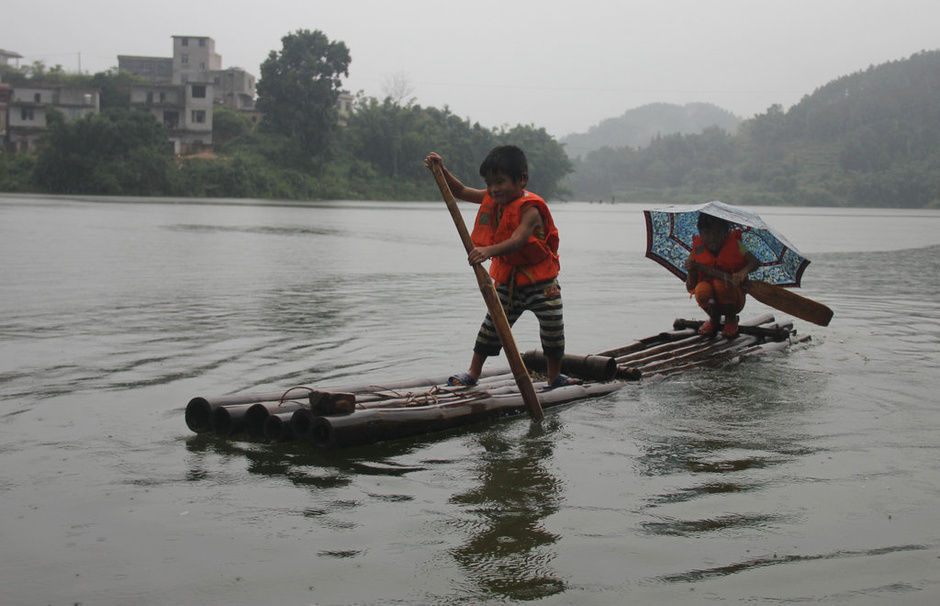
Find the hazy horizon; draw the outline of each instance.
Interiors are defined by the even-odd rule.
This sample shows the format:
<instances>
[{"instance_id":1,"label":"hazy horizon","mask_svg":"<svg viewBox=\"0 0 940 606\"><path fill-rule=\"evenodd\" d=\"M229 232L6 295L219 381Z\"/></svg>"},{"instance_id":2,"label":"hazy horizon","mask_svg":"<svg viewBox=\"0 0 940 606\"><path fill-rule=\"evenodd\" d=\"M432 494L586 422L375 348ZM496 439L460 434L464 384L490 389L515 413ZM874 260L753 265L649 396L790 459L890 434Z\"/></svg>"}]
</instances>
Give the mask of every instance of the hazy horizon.
<instances>
[{"instance_id":1,"label":"hazy horizon","mask_svg":"<svg viewBox=\"0 0 940 606\"><path fill-rule=\"evenodd\" d=\"M281 37L299 29L317 29L348 46L352 60L343 88L382 99L396 80L407 84L408 97L423 106L449 107L453 113L489 128L529 123L558 137L583 132L604 120L649 103L712 103L746 120L777 103L787 108L833 79L940 46L940 3L926 0L860 0L794 1L784 4L762 0L667 0L659 2L559 1L549 9L534 0L456 2L353 0L343 3L313 3L296 0L272 0L262 5L241 1L195 3L166 0L158 5L134 6L112 0L90 0L72 5L50 0L9 5L0 28L0 48L21 54L20 66L37 61L94 74L116 66L118 54L171 57L173 34L213 37L224 68L238 66L259 77L261 64L272 50L281 50Z\"/></svg>"}]
</instances>

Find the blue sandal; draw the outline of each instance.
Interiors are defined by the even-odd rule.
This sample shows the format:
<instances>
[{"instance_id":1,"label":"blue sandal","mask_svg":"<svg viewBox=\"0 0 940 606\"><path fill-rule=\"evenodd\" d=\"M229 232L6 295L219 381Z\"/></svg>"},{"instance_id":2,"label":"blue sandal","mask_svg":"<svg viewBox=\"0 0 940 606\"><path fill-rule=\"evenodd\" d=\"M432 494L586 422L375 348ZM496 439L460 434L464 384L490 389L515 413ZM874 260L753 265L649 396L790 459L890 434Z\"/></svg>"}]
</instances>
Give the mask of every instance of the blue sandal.
<instances>
[{"instance_id":1,"label":"blue sandal","mask_svg":"<svg viewBox=\"0 0 940 606\"><path fill-rule=\"evenodd\" d=\"M447 386L475 386L478 381L467 372L463 372L449 377L447 381Z\"/></svg>"},{"instance_id":2,"label":"blue sandal","mask_svg":"<svg viewBox=\"0 0 940 606\"><path fill-rule=\"evenodd\" d=\"M552 389L559 387L577 385L583 385L583 380L579 378L574 377L570 377L564 374L560 374L549 384L549 388Z\"/></svg>"}]
</instances>

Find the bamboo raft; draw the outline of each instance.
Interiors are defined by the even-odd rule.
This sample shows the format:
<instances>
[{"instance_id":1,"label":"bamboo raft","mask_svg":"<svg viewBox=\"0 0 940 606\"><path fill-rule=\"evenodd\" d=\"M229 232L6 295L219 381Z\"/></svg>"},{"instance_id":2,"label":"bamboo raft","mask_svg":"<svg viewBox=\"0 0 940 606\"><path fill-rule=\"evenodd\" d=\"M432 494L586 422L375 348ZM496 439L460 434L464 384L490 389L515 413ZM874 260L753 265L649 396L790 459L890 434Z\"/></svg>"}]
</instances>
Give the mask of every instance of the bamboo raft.
<instances>
[{"instance_id":1,"label":"bamboo raft","mask_svg":"<svg viewBox=\"0 0 940 606\"><path fill-rule=\"evenodd\" d=\"M342 448L439 431L504 416L526 414L525 404L510 370L486 371L474 387L446 386L447 377L422 378L393 384L326 387L295 386L280 392L192 398L186 406L185 421L190 430L197 433L213 432L221 437L276 441L301 440L322 449ZM585 356L565 355L561 372L584 379L584 384L549 389L543 385L536 391L543 409L614 392L636 380L671 376L697 367L725 365L747 357L783 350L810 337L798 338L791 322L778 324L770 313L741 323L739 336L732 340L704 337L697 334L701 321L676 319L672 330L638 340L619 348ZM529 373L543 373L547 364L540 351L528 351L522 356Z\"/></svg>"}]
</instances>

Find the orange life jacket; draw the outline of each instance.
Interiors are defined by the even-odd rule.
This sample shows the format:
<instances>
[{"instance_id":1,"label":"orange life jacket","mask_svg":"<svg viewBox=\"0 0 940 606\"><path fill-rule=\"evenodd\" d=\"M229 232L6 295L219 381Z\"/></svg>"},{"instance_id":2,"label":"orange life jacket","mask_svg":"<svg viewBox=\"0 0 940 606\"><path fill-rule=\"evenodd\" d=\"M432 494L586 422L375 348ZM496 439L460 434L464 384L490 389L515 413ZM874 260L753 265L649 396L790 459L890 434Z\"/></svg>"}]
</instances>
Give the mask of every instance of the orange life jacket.
<instances>
[{"instance_id":1,"label":"orange life jacket","mask_svg":"<svg viewBox=\"0 0 940 606\"><path fill-rule=\"evenodd\" d=\"M692 261L730 273L734 273L746 266L747 261L742 250L742 232L738 230L732 230L722 245L717 256L707 249L699 235L693 236L693 246L691 254Z\"/></svg>"},{"instance_id":2,"label":"orange life jacket","mask_svg":"<svg viewBox=\"0 0 940 606\"><path fill-rule=\"evenodd\" d=\"M520 225L522 211L529 206L534 206L540 211L544 236L532 235L523 247L509 254L492 257L489 273L495 282L501 284L514 283L521 286L551 280L558 275L560 267L558 254L559 236L546 202L538 195L525 191L523 195L502 207L487 193L480 205L470 237L476 247L488 246L507 240Z\"/></svg>"}]
</instances>

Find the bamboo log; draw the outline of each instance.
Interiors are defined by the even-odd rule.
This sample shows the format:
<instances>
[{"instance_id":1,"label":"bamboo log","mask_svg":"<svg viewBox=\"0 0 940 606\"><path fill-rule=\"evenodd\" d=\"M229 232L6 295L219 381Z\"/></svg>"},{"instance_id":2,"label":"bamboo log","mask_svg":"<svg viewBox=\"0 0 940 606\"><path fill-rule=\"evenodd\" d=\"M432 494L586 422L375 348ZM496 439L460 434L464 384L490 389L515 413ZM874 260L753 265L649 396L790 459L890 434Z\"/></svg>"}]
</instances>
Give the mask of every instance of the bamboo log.
<instances>
[{"instance_id":1,"label":"bamboo log","mask_svg":"<svg viewBox=\"0 0 940 606\"><path fill-rule=\"evenodd\" d=\"M615 358L618 364L633 362L634 363L664 352L670 352L685 346L690 343L701 343L701 338L697 335L693 335L682 339L674 340L662 345L653 346L636 352L621 356Z\"/></svg>"},{"instance_id":2,"label":"bamboo log","mask_svg":"<svg viewBox=\"0 0 940 606\"><path fill-rule=\"evenodd\" d=\"M241 394L209 398L201 396L193 397L187 404L185 412L185 421L189 429L195 433L212 432L212 415L214 410L221 406L267 402L279 402L296 390L301 389L312 391L314 389L304 386L296 386L284 391ZM447 376L411 379L402 381L328 387L322 388L327 391L361 394L369 394L393 390L446 384ZM505 368L496 368L482 372L480 379L480 385L495 377L499 379L509 371ZM362 400L363 396L359 394L358 399Z\"/></svg>"},{"instance_id":3,"label":"bamboo log","mask_svg":"<svg viewBox=\"0 0 940 606\"><path fill-rule=\"evenodd\" d=\"M212 430L212 417L215 410L222 406L226 406L267 402L283 402L292 391L299 389L311 389L301 386L296 386L284 391L265 393L250 393L210 398L198 396L191 399L187 405L185 415L186 423L190 430L200 433Z\"/></svg>"},{"instance_id":4,"label":"bamboo log","mask_svg":"<svg viewBox=\"0 0 940 606\"><path fill-rule=\"evenodd\" d=\"M787 337L781 341L781 347L789 346L792 323L786 323L781 326L773 322L773 316L768 314L742 323L742 337L731 341L722 340L718 341L705 337L697 337L650 349L630 356L630 363L640 368L648 376L674 374L680 371L700 366L719 365L743 351L746 353L767 338L777 338L786 333ZM684 320L676 320L676 326L694 326L694 321ZM772 351L766 347L763 351Z\"/></svg>"},{"instance_id":5,"label":"bamboo log","mask_svg":"<svg viewBox=\"0 0 940 606\"><path fill-rule=\"evenodd\" d=\"M617 358L617 362L621 365L627 362L636 362L645 358L652 354L671 351L690 343L700 342L704 337L697 334L697 329L701 322L678 319L674 322L675 331L661 333L655 337L635 342L631 346L610 351ZM773 314L764 314L741 323L742 332L747 331L752 327L774 321Z\"/></svg>"},{"instance_id":6,"label":"bamboo log","mask_svg":"<svg viewBox=\"0 0 940 606\"><path fill-rule=\"evenodd\" d=\"M672 331L665 331L652 336L634 341L628 345L608 350L595 354L602 356L619 357L623 355L640 351L654 345L661 343L667 343L689 337L694 336L695 332L691 330L676 330Z\"/></svg>"},{"instance_id":7,"label":"bamboo log","mask_svg":"<svg viewBox=\"0 0 940 606\"><path fill-rule=\"evenodd\" d=\"M678 356L651 366L644 371L651 375L667 375L701 366L716 366L724 364L736 357L744 357L766 345L763 341L752 337L747 337L721 343L716 343L699 351L691 352L682 356ZM773 341L769 343L784 348L790 345L788 341ZM769 347L766 351L772 351Z\"/></svg>"},{"instance_id":8,"label":"bamboo log","mask_svg":"<svg viewBox=\"0 0 940 606\"><path fill-rule=\"evenodd\" d=\"M664 359L639 366L645 375L651 375L662 369L681 364L687 361L713 357L717 355L721 355L724 351L733 347L743 345L742 341L734 345L728 341L709 343L703 347L689 351L681 355L674 356Z\"/></svg>"},{"instance_id":9,"label":"bamboo log","mask_svg":"<svg viewBox=\"0 0 940 606\"><path fill-rule=\"evenodd\" d=\"M291 422L293 412L284 412L267 415L263 425L263 434L268 440L277 441L288 441L294 438Z\"/></svg>"},{"instance_id":10,"label":"bamboo log","mask_svg":"<svg viewBox=\"0 0 940 606\"><path fill-rule=\"evenodd\" d=\"M732 349L721 354L663 369L660 375L667 376L699 367L716 366L729 363L738 362L742 359L757 354L765 354L783 350L790 346L789 342L783 341L772 341L765 343L757 343L742 348Z\"/></svg>"},{"instance_id":11,"label":"bamboo log","mask_svg":"<svg viewBox=\"0 0 940 606\"><path fill-rule=\"evenodd\" d=\"M287 401L285 402L259 402L251 405L247 410L245 414L245 432L252 437L259 437L263 436L265 432L264 427L267 419L271 414L291 413L305 405L296 401Z\"/></svg>"},{"instance_id":12,"label":"bamboo log","mask_svg":"<svg viewBox=\"0 0 940 606\"><path fill-rule=\"evenodd\" d=\"M301 408L293 412L290 419L291 431L294 436L304 438L308 438L312 428L315 417L309 409Z\"/></svg>"},{"instance_id":13,"label":"bamboo log","mask_svg":"<svg viewBox=\"0 0 940 606\"><path fill-rule=\"evenodd\" d=\"M277 393L247 394L209 398L198 396L191 399L186 406L185 419L188 428L194 432L201 433L212 430L212 416L214 411L221 406L226 406L271 401L279 401L285 392L281 391Z\"/></svg>"},{"instance_id":14,"label":"bamboo log","mask_svg":"<svg viewBox=\"0 0 940 606\"><path fill-rule=\"evenodd\" d=\"M561 363L561 372L586 380L608 381L613 380L617 372L617 361L613 357L590 355L585 356L569 355L563 355ZM547 360L543 352L539 350L531 350L522 354L522 358L528 368L540 372L547 372Z\"/></svg>"},{"instance_id":15,"label":"bamboo log","mask_svg":"<svg viewBox=\"0 0 940 606\"><path fill-rule=\"evenodd\" d=\"M632 365L641 369L650 363L662 360L673 360L688 355L693 355L698 352L708 352L716 349L720 349L729 345L729 341L722 339L718 340L699 337L689 342L683 342L682 347L677 347L664 351L659 351L639 359L631 361ZM747 337L748 340L753 340L753 337Z\"/></svg>"},{"instance_id":16,"label":"bamboo log","mask_svg":"<svg viewBox=\"0 0 940 606\"><path fill-rule=\"evenodd\" d=\"M517 393L440 406L431 406L396 409L378 409L358 410L349 416L312 417L310 427L304 436L316 446L327 449L360 445L449 429L501 416L526 412L527 408L521 395ZM547 407L582 399L607 394L622 388L623 383L611 382L562 387L541 392L540 397L542 404ZM301 411L297 411L291 423L296 419Z\"/></svg>"},{"instance_id":17,"label":"bamboo log","mask_svg":"<svg viewBox=\"0 0 940 606\"><path fill-rule=\"evenodd\" d=\"M212 427L216 434L222 436L230 436L242 432L245 427L245 419L248 409L254 404L237 404L233 405L219 406L212 411Z\"/></svg>"},{"instance_id":18,"label":"bamboo log","mask_svg":"<svg viewBox=\"0 0 940 606\"><path fill-rule=\"evenodd\" d=\"M440 375L427 378L416 378L398 381L349 385L331 385L327 384L319 388L321 391L355 393L361 399L362 394L380 393L432 385L446 385L449 376ZM501 379L511 370L504 367L484 370L479 377L479 384L496 377Z\"/></svg>"},{"instance_id":19,"label":"bamboo log","mask_svg":"<svg viewBox=\"0 0 940 606\"><path fill-rule=\"evenodd\" d=\"M356 408L360 409L379 408L402 408L433 404L437 405L480 398L488 394L493 395L499 393L514 392L518 391L513 382L513 386L504 386L492 388L482 388L477 387L471 390L453 391L442 391L432 386L424 392L409 392L398 397L374 402L357 403Z\"/></svg>"}]
</instances>

